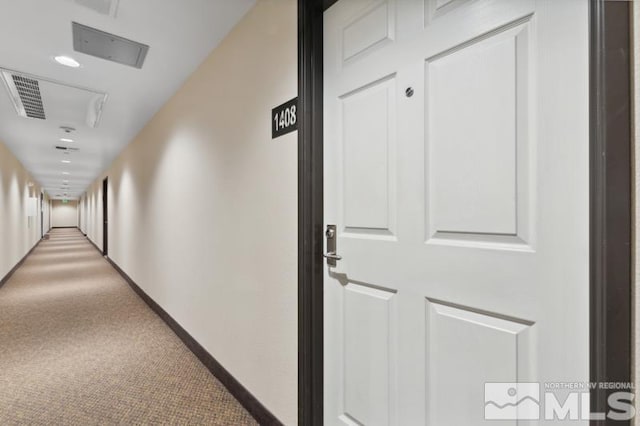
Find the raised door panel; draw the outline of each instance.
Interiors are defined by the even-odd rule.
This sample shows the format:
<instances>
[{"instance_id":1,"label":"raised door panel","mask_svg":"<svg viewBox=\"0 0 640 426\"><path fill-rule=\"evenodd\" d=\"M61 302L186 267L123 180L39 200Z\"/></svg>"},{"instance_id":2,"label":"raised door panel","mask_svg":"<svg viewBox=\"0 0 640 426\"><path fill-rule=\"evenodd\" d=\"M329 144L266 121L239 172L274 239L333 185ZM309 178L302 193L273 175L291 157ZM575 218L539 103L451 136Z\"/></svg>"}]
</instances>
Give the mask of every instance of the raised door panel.
<instances>
[{"instance_id":1,"label":"raised door panel","mask_svg":"<svg viewBox=\"0 0 640 426\"><path fill-rule=\"evenodd\" d=\"M377 1L371 5L360 10L354 18L344 26L342 33L342 43L343 61L347 62L371 49L386 42L392 41L394 37L394 13L395 1L391 0L384 0L382 1Z\"/></svg>"},{"instance_id":2,"label":"raised door panel","mask_svg":"<svg viewBox=\"0 0 640 426\"><path fill-rule=\"evenodd\" d=\"M509 383L518 381L529 372L523 371L530 362L530 343L532 323L514 319L507 319L499 316L427 299L426 303L427 357L426 361L427 377L427 417L429 426L453 425L494 424L489 421L485 423L485 384L497 382ZM515 424L502 421L501 425Z\"/></svg>"},{"instance_id":3,"label":"raised door panel","mask_svg":"<svg viewBox=\"0 0 640 426\"><path fill-rule=\"evenodd\" d=\"M529 153L529 73L528 22L505 27L427 59L425 68L427 172L428 202L428 240L433 237L451 240L524 243L530 241L529 217L530 199L529 174L531 157Z\"/></svg>"},{"instance_id":4,"label":"raised door panel","mask_svg":"<svg viewBox=\"0 0 640 426\"><path fill-rule=\"evenodd\" d=\"M469 0L424 0L425 20L425 24L429 24L433 20L449 12L458 7Z\"/></svg>"},{"instance_id":5,"label":"raised door panel","mask_svg":"<svg viewBox=\"0 0 640 426\"><path fill-rule=\"evenodd\" d=\"M349 93L341 97L342 115L342 151L343 201L344 231L358 234L393 235L395 225L395 76L390 76Z\"/></svg>"},{"instance_id":6,"label":"raised door panel","mask_svg":"<svg viewBox=\"0 0 640 426\"><path fill-rule=\"evenodd\" d=\"M395 393L394 381L395 361L394 347L395 347L394 292L351 283L344 288L344 310L343 314L344 328L344 411L339 417L344 424L369 425L387 425L391 423Z\"/></svg>"}]
</instances>

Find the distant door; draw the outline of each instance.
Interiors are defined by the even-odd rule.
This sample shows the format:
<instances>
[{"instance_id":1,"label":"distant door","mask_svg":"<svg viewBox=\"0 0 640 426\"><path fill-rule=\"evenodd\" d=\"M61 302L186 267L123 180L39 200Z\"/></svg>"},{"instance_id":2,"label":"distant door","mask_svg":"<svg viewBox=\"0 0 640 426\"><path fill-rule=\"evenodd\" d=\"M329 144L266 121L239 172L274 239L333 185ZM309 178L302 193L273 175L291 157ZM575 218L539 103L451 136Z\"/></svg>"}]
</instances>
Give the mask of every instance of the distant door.
<instances>
[{"instance_id":1,"label":"distant door","mask_svg":"<svg viewBox=\"0 0 640 426\"><path fill-rule=\"evenodd\" d=\"M103 207L103 255L108 257L108 178L103 179L102 203Z\"/></svg>"},{"instance_id":2,"label":"distant door","mask_svg":"<svg viewBox=\"0 0 640 426\"><path fill-rule=\"evenodd\" d=\"M332 425L426 425L433 426L516 425L516 421L484 420L486 407L491 418L507 404L528 400L515 386L504 388L504 394L485 394L485 384L495 382L589 382L589 241L588 0L341 0L324 13L324 79L325 225L335 225L336 266L325 266L325 423Z\"/></svg>"},{"instance_id":3,"label":"distant door","mask_svg":"<svg viewBox=\"0 0 640 426\"><path fill-rule=\"evenodd\" d=\"M44 199L43 194L41 191L40 198L40 211L41 225L40 230L41 228L41 239L43 238L45 233L44 228Z\"/></svg>"}]
</instances>

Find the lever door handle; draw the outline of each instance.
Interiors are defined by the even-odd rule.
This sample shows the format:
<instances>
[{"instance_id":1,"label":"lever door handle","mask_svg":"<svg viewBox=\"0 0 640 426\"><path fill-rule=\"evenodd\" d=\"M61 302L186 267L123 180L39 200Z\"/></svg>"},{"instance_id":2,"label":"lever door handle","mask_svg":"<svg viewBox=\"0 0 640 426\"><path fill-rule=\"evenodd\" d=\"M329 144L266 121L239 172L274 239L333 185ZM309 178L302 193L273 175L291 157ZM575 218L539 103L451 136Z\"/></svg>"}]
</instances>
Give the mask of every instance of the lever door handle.
<instances>
[{"instance_id":1,"label":"lever door handle","mask_svg":"<svg viewBox=\"0 0 640 426\"><path fill-rule=\"evenodd\" d=\"M335 254L337 253L330 252L329 253L323 254L323 257L327 259L335 260L335 261L343 259L342 258L342 256Z\"/></svg>"}]
</instances>

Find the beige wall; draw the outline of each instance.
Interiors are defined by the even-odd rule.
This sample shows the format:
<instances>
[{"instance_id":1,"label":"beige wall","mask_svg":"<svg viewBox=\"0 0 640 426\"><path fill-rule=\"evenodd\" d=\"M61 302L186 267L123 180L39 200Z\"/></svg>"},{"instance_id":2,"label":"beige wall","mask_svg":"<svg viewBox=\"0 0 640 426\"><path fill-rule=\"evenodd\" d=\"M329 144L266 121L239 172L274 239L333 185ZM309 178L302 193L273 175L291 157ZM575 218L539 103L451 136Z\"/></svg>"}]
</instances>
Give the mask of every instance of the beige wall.
<instances>
[{"instance_id":1,"label":"beige wall","mask_svg":"<svg viewBox=\"0 0 640 426\"><path fill-rule=\"evenodd\" d=\"M52 204L52 216L51 214L52 227L74 227L78 226L78 202L70 200L68 203L64 203L60 200L54 200Z\"/></svg>"},{"instance_id":2,"label":"beige wall","mask_svg":"<svg viewBox=\"0 0 640 426\"><path fill-rule=\"evenodd\" d=\"M102 178L109 175L109 256L276 416L286 424L297 424L297 133L271 140L271 108L297 96L297 28L295 0L259 0L255 6L125 150L104 175L95 181L81 201L84 230L97 245L102 246Z\"/></svg>"},{"instance_id":3,"label":"beige wall","mask_svg":"<svg viewBox=\"0 0 640 426\"><path fill-rule=\"evenodd\" d=\"M22 165L1 141L0 144L0 280L4 277L40 239L40 229L39 206L40 189Z\"/></svg>"}]
</instances>

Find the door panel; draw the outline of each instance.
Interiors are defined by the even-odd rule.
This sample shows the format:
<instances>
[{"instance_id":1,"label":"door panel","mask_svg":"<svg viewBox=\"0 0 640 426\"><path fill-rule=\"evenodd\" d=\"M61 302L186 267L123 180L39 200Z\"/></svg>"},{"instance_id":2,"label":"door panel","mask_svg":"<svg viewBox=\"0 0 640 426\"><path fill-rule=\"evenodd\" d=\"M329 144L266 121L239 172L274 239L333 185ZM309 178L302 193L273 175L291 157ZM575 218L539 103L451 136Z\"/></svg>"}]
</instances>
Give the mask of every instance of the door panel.
<instances>
[{"instance_id":1,"label":"door panel","mask_svg":"<svg viewBox=\"0 0 640 426\"><path fill-rule=\"evenodd\" d=\"M428 129L431 193L430 202L434 231L446 233L473 233L507 235L516 234L516 70L516 37L493 37L459 49L455 49L428 60L426 64L427 83L425 91L427 96L427 114L426 125Z\"/></svg>"},{"instance_id":2,"label":"door panel","mask_svg":"<svg viewBox=\"0 0 640 426\"><path fill-rule=\"evenodd\" d=\"M452 10L461 4L468 0L424 0L426 14L425 15L425 22L428 23L432 20L435 19Z\"/></svg>"},{"instance_id":3,"label":"door panel","mask_svg":"<svg viewBox=\"0 0 640 426\"><path fill-rule=\"evenodd\" d=\"M347 61L375 46L388 41L392 41L394 37L394 1L390 0L379 1L359 12L343 29L343 60Z\"/></svg>"},{"instance_id":4,"label":"door panel","mask_svg":"<svg viewBox=\"0 0 640 426\"><path fill-rule=\"evenodd\" d=\"M498 318L489 313L480 313L463 307L448 305L435 301L427 300L426 312L427 344L427 374L428 424L438 425L445 424L465 424L471 418L482 419L484 415L484 383L497 382L515 382L522 376L529 364L529 347L530 331L533 324L513 319ZM463 380L453 381L452 376ZM504 425L504 420L497 423Z\"/></svg>"},{"instance_id":5,"label":"door panel","mask_svg":"<svg viewBox=\"0 0 640 426\"><path fill-rule=\"evenodd\" d=\"M337 225L337 267L325 267L325 423L330 424L431 425L484 425L484 384L495 382L588 382L589 263L588 236L588 2L584 0L341 0L325 12L324 45L325 222Z\"/></svg>"},{"instance_id":6,"label":"door panel","mask_svg":"<svg viewBox=\"0 0 640 426\"><path fill-rule=\"evenodd\" d=\"M427 151L428 223L428 239L435 238L435 242L449 243L464 242L476 245L480 243L509 243L526 245L532 243L532 233L529 210L531 206L530 175L532 156L529 151L530 107L530 40L529 34L530 17L457 46L426 60L426 114L425 118Z\"/></svg>"},{"instance_id":7,"label":"door panel","mask_svg":"<svg viewBox=\"0 0 640 426\"><path fill-rule=\"evenodd\" d=\"M395 76L391 76L358 89L341 97L342 103L342 147L344 179L343 184L344 232L379 235L392 235L395 227L395 164L394 157L396 137L395 114Z\"/></svg>"},{"instance_id":8,"label":"door panel","mask_svg":"<svg viewBox=\"0 0 640 426\"><path fill-rule=\"evenodd\" d=\"M344 314L344 407L342 420L347 424L356 420L361 423L375 425L388 425L392 409L390 399L392 392L392 384L396 380L392 376L395 370L396 357L393 348L395 325L393 320L394 308L394 292L351 283L345 287Z\"/></svg>"}]
</instances>

